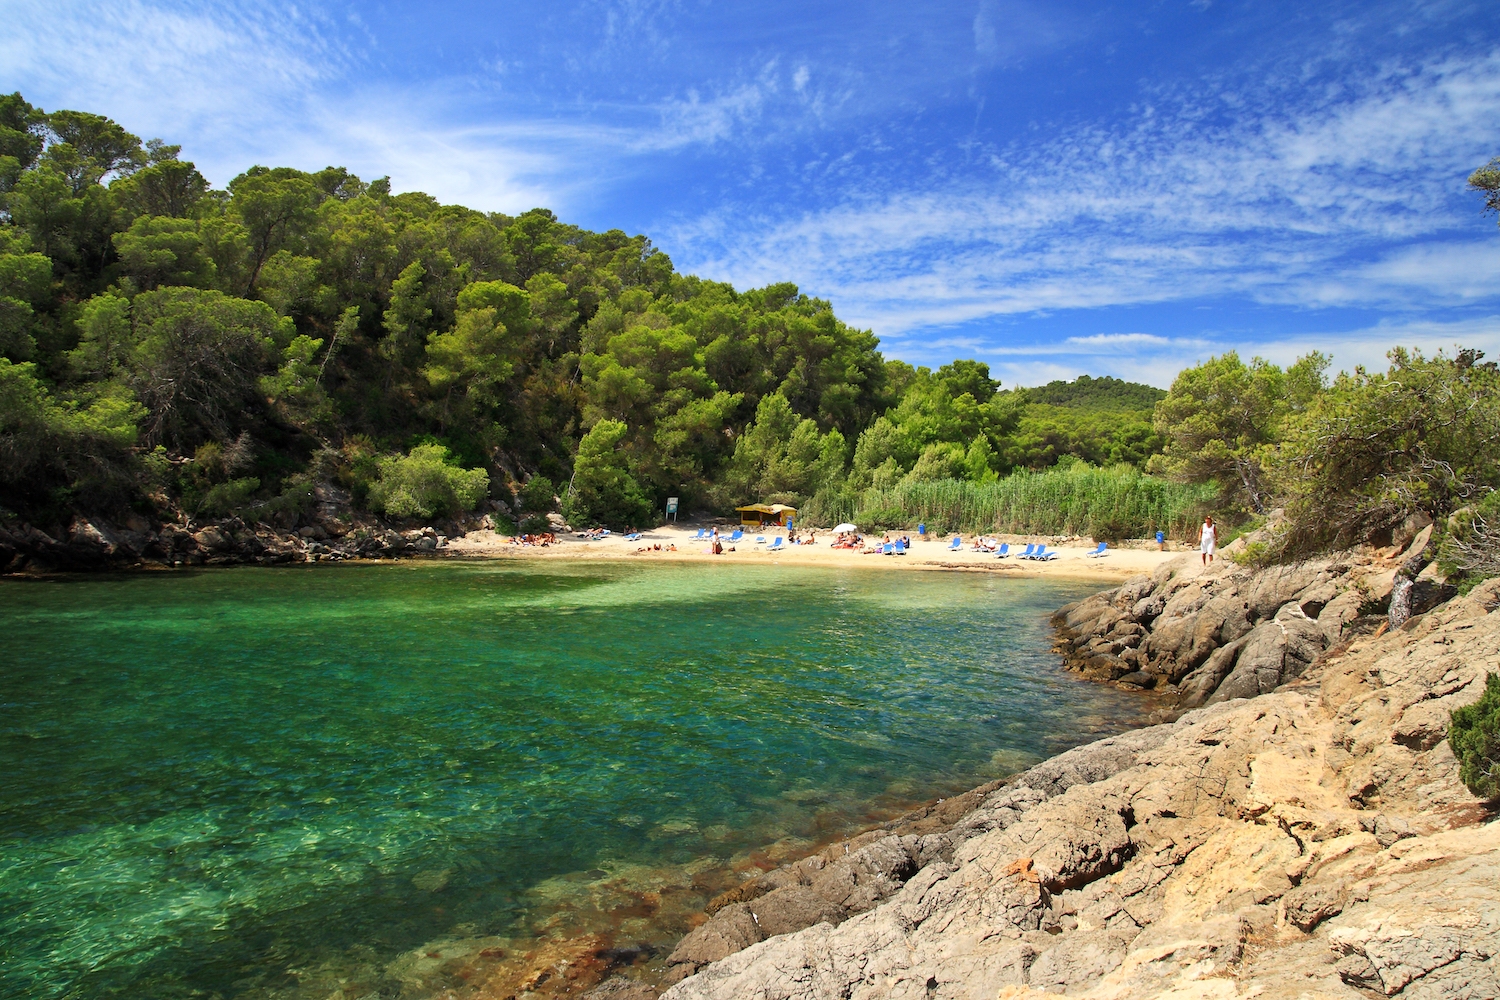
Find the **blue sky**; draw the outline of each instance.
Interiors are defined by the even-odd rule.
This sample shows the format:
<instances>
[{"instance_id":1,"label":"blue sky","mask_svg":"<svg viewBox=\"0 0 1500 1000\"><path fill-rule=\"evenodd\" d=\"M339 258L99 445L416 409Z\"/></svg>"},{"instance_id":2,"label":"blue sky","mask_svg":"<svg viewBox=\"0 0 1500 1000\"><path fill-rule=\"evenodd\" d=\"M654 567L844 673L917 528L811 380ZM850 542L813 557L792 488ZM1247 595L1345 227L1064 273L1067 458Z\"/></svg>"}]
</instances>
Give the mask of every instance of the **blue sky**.
<instances>
[{"instance_id":1,"label":"blue sky","mask_svg":"<svg viewBox=\"0 0 1500 1000\"><path fill-rule=\"evenodd\" d=\"M1178 368L1231 348L1285 362L1314 347L1334 354L1336 366L1378 365L1390 345L1477 346L1500 358L1500 232L1464 179L1500 150L1500 3L1487 2L1075 2L861 3L241 4L0 0L0 85L44 106L104 112L141 135L174 141L219 186L253 162L316 169L331 163L473 207L514 212L542 204L579 225L647 233L682 269L747 287L785 279L832 301L841 318L879 333L886 354L926 365L977 356L1013 386L1090 372L1168 384Z\"/></svg>"}]
</instances>

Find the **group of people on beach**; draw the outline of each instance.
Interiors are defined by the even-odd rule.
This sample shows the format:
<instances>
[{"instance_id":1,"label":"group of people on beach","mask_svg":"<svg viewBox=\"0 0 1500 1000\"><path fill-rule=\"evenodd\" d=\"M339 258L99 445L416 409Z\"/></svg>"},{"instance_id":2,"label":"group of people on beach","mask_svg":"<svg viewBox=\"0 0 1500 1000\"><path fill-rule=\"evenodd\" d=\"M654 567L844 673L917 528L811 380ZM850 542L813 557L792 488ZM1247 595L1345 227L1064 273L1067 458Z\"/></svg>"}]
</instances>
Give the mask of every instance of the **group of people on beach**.
<instances>
[{"instance_id":1,"label":"group of people on beach","mask_svg":"<svg viewBox=\"0 0 1500 1000\"><path fill-rule=\"evenodd\" d=\"M528 533L512 536L511 544L522 546L547 546L557 543L556 534L550 532L536 534Z\"/></svg>"},{"instance_id":2,"label":"group of people on beach","mask_svg":"<svg viewBox=\"0 0 1500 1000\"><path fill-rule=\"evenodd\" d=\"M865 554L878 554L883 553L885 545L901 544L905 549L910 550L912 544L909 536L903 535L894 539L890 533L886 533L883 537L882 542L870 546L864 549Z\"/></svg>"},{"instance_id":3,"label":"group of people on beach","mask_svg":"<svg viewBox=\"0 0 1500 1000\"><path fill-rule=\"evenodd\" d=\"M1211 515L1205 517L1200 532L1199 545L1202 564L1206 567L1213 562L1217 548L1217 528ZM517 534L511 538L511 544L522 546L550 546L558 541L553 532ZM837 549L860 549L866 540L857 532L839 534L830 547ZM909 536L903 535L895 539L887 532L881 542L864 549L868 553L882 552L884 546L899 541L908 551L912 544ZM999 540L991 536L980 536L974 540L973 550L992 552L998 550ZM788 543L796 545L816 544L815 533L809 530L800 539L795 530L788 530ZM709 550L715 555L723 554L726 548L718 530L716 526L712 530ZM677 552L675 544L654 543L637 548L636 552ZM595 539L604 537L609 533L603 529L592 529L579 534L580 538ZM1158 542L1162 541L1162 535L1158 532ZM732 545L728 551L735 551Z\"/></svg>"}]
</instances>

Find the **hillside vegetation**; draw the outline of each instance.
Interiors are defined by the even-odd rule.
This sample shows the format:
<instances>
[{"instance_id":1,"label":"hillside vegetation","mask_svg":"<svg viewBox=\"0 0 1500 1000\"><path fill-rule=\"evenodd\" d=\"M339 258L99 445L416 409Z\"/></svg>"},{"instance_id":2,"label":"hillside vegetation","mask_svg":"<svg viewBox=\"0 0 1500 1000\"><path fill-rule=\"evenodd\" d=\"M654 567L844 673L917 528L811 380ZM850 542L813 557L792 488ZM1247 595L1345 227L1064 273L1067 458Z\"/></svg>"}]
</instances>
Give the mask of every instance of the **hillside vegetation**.
<instances>
[{"instance_id":1,"label":"hillside vegetation","mask_svg":"<svg viewBox=\"0 0 1500 1000\"><path fill-rule=\"evenodd\" d=\"M857 515L873 521L1122 534L1184 529L1206 509L1253 514L1278 506L1337 515L1301 518L1291 545L1314 546L1411 517L1462 515L1467 537L1487 537L1493 509L1494 368L1469 351L1431 359L1397 352L1390 373L1326 376L1317 355L1286 369L1228 354L1182 373L1170 392L1106 377L1002 389L983 362L962 358L933 370L883 358L874 334L850 327L791 283L746 290L680 273L645 236L582 230L539 208L514 216L470 210L331 167L315 172L256 165L215 190L174 145L140 139L106 117L75 111L43 112L16 93L0 103L0 519L64 525L74 513L135 514L182 523L232 516L292 528L310 516L321 484L341 488L357 510L400 522L485 510L533 521L557 507L574 524L650 524L670 495L690 509L726 510L752 499L795 503L813 523Z\"/></svg>"}]
</instances>

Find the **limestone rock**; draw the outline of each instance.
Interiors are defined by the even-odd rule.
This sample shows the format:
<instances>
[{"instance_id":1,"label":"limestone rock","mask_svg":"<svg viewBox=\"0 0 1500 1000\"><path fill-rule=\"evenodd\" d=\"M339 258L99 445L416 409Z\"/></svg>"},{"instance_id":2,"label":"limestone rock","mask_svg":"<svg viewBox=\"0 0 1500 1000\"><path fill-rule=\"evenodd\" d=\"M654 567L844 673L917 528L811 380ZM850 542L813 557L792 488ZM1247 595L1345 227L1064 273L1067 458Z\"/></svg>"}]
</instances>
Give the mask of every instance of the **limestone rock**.
<instances>
[{"instance_id":1,"label":"limestone rock","mask_svg":"<svg viewBox=\"0 0 1500 1000\"><path fill-rule=\"evenodd\" d=\"M816 889L798 885L779 888L747 904L757 925L764 937L788 933L821 923L837 924L847 916L847 909Z\"/></svg>"},{"instance_id":2,"label":"limestone rock","mask_svg":"<svg viewBox=\"0 0 1500 1000\"><path fill-rule=\"evenodd\" d=\"M655 1000L660 994L655 988L645 983L620 976L616 976L606 980L583 995L586 1000Z\"/></svg>"},{"instance_id":3,"label":"limestone rock","mask_svg":"<svg viewBox=\"0 0 1500 1000\"><path fill-rule=\"evenodd\" d=\"M1293 678L1300 676L1325 648L1328 639L1316 623L1308 618L1295 603L1289 603L1270 621L1257 626L1249 635L1235 662L1234 668L1208 700L1212 703L1264 694Z\"/></svg>"},{"instance_id":4,"label":"limestone rock","mask_svg":"<svg viewBox=\"0 0 1500 1000\"><path fill-rule=\"evenodd\" d=\"M1255 682L1245 701L1223 698L1170 723L1075 749L968 800L968 812L947 829L916 836L876 835L849 852L852 868L837 853L812 873L789 870L757 901L729 903L673 952L675 976L699 969L664 994L671 1000L1063 997L1109 1000L1361 997L1482 998L1500 997L1500 823L1463 788L1443 735L1450 708L1478 697L1485 669L1500 661L1500 616L1489 593L1448 602L1394 633L1361 638L1321 657L1330 636L1303 608L1327 595L1311 587L1328 568L1302 567L1269 587L1287 598L1248 634L1216 650L1197 671L1244 667ZM785 926L817 918L813 884L850 903L851 915L783 934L747 918L750 905L795 915ZM857 914L856 888L901 886ZM1172 579L1153 576L1153 598Z\"/></svg>"},{"instance_id":5,"label":"limestone rock","mask_svg":"<svg viewBox=\"0 0 1500 1000\"><path fill-rule=\"evenodd\" d=\"M748 903L737 903L722 909L707 922L684 937L667 959L669 965L682 965L701 966L722 959L762 940L763 936Z\"/></svg>"}]
</instances>

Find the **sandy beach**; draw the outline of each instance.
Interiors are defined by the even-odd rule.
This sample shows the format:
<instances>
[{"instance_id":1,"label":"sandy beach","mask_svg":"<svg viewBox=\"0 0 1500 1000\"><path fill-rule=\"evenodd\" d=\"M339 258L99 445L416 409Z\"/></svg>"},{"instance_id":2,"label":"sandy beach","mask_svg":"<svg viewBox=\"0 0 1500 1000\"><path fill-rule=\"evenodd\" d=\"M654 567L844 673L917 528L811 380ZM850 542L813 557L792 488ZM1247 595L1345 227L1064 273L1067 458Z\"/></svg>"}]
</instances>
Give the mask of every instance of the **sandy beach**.
<instances>
[{"instance_id":1,"label":"sandy beach","mask_svg":"<svg viewBox=\"0 0 1500 1000\"><path fill-rule=\"evenodd\" d=\"M961 549L951 550L951 535L920 540L914 534L910 551L904 556L887 556L831 547L836 537L828 532L815 532L816 543L770 547L780 531L747 532L739 543L726 543L723 554L715 556L707 543L696 538L698 528L713 528L714 521L685 521L679 525L667 525L643 532L639 540L627 541L621 533L597 540L581 539L575 533L559 534L556 545L516 545L509 536L487 530L473 531L461 538L450 539L440 551L450 556L473 558L522 558L713 561L719 563L749 562L887 569L980 571L1027 577L1084 577L1107 580L1121 580L1154 570L1158 565L1187 551L1180 543L1161 552L1154 543L1138 542L1109 548L1103 557L1090 557L1095 546L1086 540L1004 535L989 536L1010 544L1013 553L1006 559L973 548L974 536L964 535ZM1044 562L1018 559L1015 554L1038 540L1059 553L1058 558ZM717 524L725 540L735 526L727 522ZM765 537L765 543L757 544L756 537ZM873 542L881 536L867 536Z\"/></svg>"}]
</instances>

